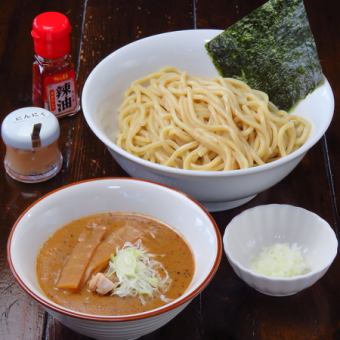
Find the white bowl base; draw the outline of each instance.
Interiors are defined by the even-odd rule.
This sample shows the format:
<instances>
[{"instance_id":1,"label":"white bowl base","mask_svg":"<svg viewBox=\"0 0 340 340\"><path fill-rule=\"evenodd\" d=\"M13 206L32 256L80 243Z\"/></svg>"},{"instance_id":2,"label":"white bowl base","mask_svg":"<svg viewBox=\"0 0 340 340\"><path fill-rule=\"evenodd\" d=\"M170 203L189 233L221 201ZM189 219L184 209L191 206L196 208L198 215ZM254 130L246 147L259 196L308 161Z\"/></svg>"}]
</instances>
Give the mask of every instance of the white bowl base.
<instances>
[{"instance_id":1,"label":"white bowl base","mask_svg":"<svg viewBox=\"0 0 340 340\"><path fill-rule=\"evenodd\" d=\"M276 297L280 297L291 296L296 294L299 293L299 290L294 292L284 293L281 294L277 293L271 293L260 290L255 288L256 292L257 290L258 292L268 296Z\"/></svg>"},{"instance_id":2,"label":"white bowl base","mask_svg":"<svg viewBox=\"0 0 340 340\"><path fill-rule=\"evenodd\" d=\"M210 212L216 212L220 211L229 210L240 206L245 204L254 198L255 198L256 195L252 195L245 198L240 199L231 201L219 202L201 202L208 210Z\"/></svg>"}]
</instances>

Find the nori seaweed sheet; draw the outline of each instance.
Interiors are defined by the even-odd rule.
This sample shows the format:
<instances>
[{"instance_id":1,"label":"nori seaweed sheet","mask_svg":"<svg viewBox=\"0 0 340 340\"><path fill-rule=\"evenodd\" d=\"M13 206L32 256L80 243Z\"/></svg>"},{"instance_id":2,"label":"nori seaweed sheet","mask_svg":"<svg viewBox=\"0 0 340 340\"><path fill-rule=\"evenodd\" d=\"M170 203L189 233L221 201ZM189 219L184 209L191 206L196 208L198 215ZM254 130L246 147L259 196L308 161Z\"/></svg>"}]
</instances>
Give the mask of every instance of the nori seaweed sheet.
<instances>
[{"instance_id":1,"label":"nori seaweed sheet","mask_svg":"<svg viewBox=\"0 0 340 340\"><path fill-rule=\"evenodd\" d=\"M233 77L244 81L251 87L266 92L269 96L271 102L281 109L289 110L301 99L305 98L307 94L311 92L323 81L323 77L314 39L309 24L303 0L270 0L230 27L206 44L206 48L220 74L225 77Z\"/></svg>"}]
</instances>

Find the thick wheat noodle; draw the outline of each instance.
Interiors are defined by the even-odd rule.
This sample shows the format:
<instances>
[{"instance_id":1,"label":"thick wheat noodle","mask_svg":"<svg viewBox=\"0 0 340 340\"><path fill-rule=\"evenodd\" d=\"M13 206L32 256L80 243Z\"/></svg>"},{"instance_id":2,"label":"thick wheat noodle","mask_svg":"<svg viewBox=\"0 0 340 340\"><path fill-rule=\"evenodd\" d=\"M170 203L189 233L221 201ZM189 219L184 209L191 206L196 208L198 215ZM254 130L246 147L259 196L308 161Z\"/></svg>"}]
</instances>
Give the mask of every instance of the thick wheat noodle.
<instances>
[{"instance_id":1,"label":"thick wheat noodle","mask_svg":"<svg viewBox=\"0 0 340 340\"><path fill-rule=\"evenodd\" d=\"M117 138L117 144L127 151L146 160L172 167L193 170L226 170L241 169L263 164L287 155L300 147L308 138L310 131L310 124L304 119L276 108L265 93L252 89L242 81L235 79L218 77L211 79L193 77L173 67L167 67L133 83L126 92L124 100L119 109L119 134Z\"/></svg>"}]
</instances>

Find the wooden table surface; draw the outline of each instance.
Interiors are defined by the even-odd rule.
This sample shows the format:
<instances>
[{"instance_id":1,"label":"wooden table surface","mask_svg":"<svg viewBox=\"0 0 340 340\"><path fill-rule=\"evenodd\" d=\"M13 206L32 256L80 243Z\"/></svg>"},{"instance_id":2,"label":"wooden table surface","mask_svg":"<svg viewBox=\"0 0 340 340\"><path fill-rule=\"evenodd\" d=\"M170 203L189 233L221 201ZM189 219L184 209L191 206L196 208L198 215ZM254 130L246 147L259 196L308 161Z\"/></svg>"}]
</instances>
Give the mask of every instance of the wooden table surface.
<instances>
[{"instance_id":1,"label":"wooden table surface","mask_svg":"<svg viewBox=\"0 0 340 340\"><path fill-rule=\"evenodd\" d=\"M81 88L86 78L95 65L108 54L126 44L144 37L168 31L197 28L224 28L230 25L264 2L263 0L175 0L171 1L149 0L84 0L53 1L49 0L1 0L0 5L0 109L1 121L11 110L31 105L31 69L33 52L30 31L34 16L46 10L57 10L68 15L73 26L72 39L72 50L77 69L79 84ZM224 255L219 270L209 287L179 315L163 328L143 338L148 339L340 339L340 260L338 256L327 274L311 288L291 297L275 298L263 295L250 288L235 276ZM62 185L83 179L107 176L127 176L114 161L103 144L96 138L85 123L82 113L70 118L60 120L62 130L61 143L64 160L62 171L57 177L44 183L32 185L15 182L6 175L2 165L0 171L0 340L25 339L86 339L66 328L48 314L19 288L9 270L6 260L5 246L10 229L22 210L42 195ZM288 177L274 187L260 194L249 203L237 209L213 214L222 232L232 217L249 207L270 203L285 203L300 206L315 212L328 221L337 233L339 222L337 192L340 188L340 158L337 148L340 144L340 115L336 111L333 121L327 133ZM339 21L340 3L335 0L304 0L315 37L324 73L331 83L336 99L336 104L340 104L340 26ZM0 142L1 162L4 156L5 146Z\"/></svg>"}]
</instances>

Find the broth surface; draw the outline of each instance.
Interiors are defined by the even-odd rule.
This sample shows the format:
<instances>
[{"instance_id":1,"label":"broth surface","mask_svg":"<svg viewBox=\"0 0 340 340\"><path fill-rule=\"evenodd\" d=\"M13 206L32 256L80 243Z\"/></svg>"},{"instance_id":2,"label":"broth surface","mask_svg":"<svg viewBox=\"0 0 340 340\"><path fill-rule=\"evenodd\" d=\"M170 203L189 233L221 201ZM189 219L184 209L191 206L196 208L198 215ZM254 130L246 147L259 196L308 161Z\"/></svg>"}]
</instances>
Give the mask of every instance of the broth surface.
<instances>
[{"instance_id":1,"label":"broth surface","mask_svg":"<svg viewBox=\"0 0 340 340\"><path fill-rule=\"evenodd\" d=\"M135 242L139 238L148 252L154 254L157 261L161 262L168 272L172 280L169 290L164 294L166 298L173 299L177 298L183 294L191 282L195 268L192 252L183 238L168 226L152 218L131 213L105 213L88 216L71 222L60 228L44 243L37 257L37 275L40 286L46 295L55 302L72 310L97 315L125 315L143 312L166 304L158 297L146 299L144 306L138 297L123 297L107 295L102 296L92 292L88 288L87 282L84 282L79 290L74 292L66 289L61 289L56 287L63 268L73 249L77 245L79 236L89 226L93 224L103 225L107 229L104 239L113 233L119 230L119 238L112 250L114 254L117 247L121 248L126 241Z\"/></svg>"}]
</instances>

